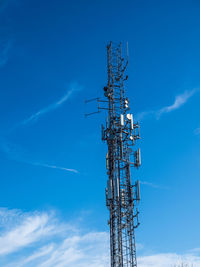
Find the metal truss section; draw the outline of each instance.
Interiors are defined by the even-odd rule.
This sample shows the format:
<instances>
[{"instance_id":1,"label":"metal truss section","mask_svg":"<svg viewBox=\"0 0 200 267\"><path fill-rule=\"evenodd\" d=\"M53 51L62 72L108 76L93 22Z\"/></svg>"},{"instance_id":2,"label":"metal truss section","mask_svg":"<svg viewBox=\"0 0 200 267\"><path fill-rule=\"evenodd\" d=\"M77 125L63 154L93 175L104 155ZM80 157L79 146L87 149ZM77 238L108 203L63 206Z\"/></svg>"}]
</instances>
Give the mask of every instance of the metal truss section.
<instances>
[{"instance_id":1,"label":"metal truss section","mask_svg":"<svg viewBox=\"0 0 200 267\"><path fill-rule=\"evenodd\" d=\"M138 169L141 164L141 160L140 149L135 148L136 142L140 137L138 121L135 124L133 115L129 111L129 100L126 96L125 89L125 81L129 78L126 74L126 70L128 63L128 52L126 61L122 55L122 44L115 44L111 42L107 47L107 64L108 80L107 85L103 88L106 100L102 101L107 106L102 109L107 109L108 115L106 121L106 127L102 126L102 140L107 143L108 151L106 157L108 178L106 192L106 204L110 214L108 223L110 227L110 245L111 267L137 267L136 253L135 228L139 226L137 205L140 199L139 181L135 179L133 185L131 181L131 167Z\"/></svg>"}]
</instances>

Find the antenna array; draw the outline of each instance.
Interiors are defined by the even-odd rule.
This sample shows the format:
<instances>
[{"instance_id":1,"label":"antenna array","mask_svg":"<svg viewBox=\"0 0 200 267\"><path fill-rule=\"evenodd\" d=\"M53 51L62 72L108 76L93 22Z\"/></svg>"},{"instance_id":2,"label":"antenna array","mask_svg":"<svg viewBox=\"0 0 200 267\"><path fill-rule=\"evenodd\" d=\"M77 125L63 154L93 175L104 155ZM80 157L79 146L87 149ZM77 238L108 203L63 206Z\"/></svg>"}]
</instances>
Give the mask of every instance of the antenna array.
<instances>
[{"instance_id":1,"label":"antenna array","mask_svg":"<svg viewBox=\"0 0 200 267\"><path fill-rule=\"evenodd\" d=\"M108 113L108 117L106 120L106 127L102 126L102 140L107 142L108 152L106 156L108 178L106 192L106 204L110 214L110 217L108 223L110 227L110 243L111 267L137 267L136 253L135 230L139 224L138 217L139 211L138 213L137 205L140 199L139 181L134 181L133 186L131 182L131 167L138 169L141 163L140 149L135 149L136 141L140 138L139 129L139 124L134 122L133 116L129 111L129 101L125 93L125 82L129 77L125 74L128 63L128 45L127 48L127 61L122 56L122 48L121 44L114 44L111 42L107 47L107 66L108 80L107 84L104 88L104 95L107 99L103 101L106 105L106 109Z\"/></svg>"}]
</instances>

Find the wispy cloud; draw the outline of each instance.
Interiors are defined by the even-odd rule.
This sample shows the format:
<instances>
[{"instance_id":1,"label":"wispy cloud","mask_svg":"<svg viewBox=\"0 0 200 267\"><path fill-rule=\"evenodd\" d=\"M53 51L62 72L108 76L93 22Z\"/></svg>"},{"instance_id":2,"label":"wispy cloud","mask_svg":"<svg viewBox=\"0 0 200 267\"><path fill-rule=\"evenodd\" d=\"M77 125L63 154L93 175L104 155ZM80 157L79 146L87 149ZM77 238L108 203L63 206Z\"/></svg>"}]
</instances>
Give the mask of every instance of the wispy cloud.
<instances>
[{"instance_id":1,"label":"wispy cloud","mask_svg":"<svg viewBox=\"0 0 200 267\"><path fill-rule=\"evenodd\" d=\"M109 266L109 232L93 231L84 231L76 221L62 221L57 217L55 212L50 211L44 212L23 213L20 211L15 211L3 209L4 218L8 212L8 217L13 216L12 223L8 228L8 222L0 228L0 259L2 266L7 267L65 267L69 266L80 267L105 267ZM167 267L182 263L182 262L191 264L195 267L200 266L200 252L199 248L194 249L182 254L174 253L157 253L145 254L145 247L141 247L138 254L144 254L138 256L138 266L143 267L151 266L156 267ZM1 220L1 208L0 210L0 222Z\"/></svg>"},{"instance_id":2,"label":"wispy cloud","mask_svg":"<svg viewBox=\"0 0 200 267\"><path fill-rule=\"evenodd\" d=\"M9 55L9 51L11 47L12 42L10 41L12 40L0 40L0 67L4 66L7 63Z\"/></svg>"},{"instance_id":3,"label":"wispy cloud","mask_svg":"<svg viewBox=\"0 0 200 267\"><path fill-rule=\"evenodd\" d=\"M197 127L194 131L195 136L196 135L200 135L200 126L198 129Z\"/></svg>"},{"instance_id":4,"label":"wispy cloud","mask_svg":"<svg viewBox=\"0 0 200 267\"><path fill-rule=\"evenodd\" d=\"M54 165L45 164L37 162L31 162L31 165L33 165L47 168L60 170L63 171L71 172L75 173L79 173L76 169L72 169L63 167L61 167Z\"/></svg>"},{"instance_id":5,"label":"wispy cloud","mask_svg":"<svg viewBox=\"0 0 200 267\"><path fill-rule=\"evenodd\" d=\"M59 166L52 164L45 163L37 160L32 159L31 160L29 155L27 155L25 151L22 151L21 147L8 143L0 138L0 152L4 153L8 159L13 160L35 166L38 166L53 169L70 172L74 173L78 173L77 169ZM44 108L41 109L37 112L33 114L26 119L20 122L13 127L9 132L10 133L17 129L19 126L26 125L32 122L36 122L40 117L48 113L61 107L72 95L75 91L79 91L83 89L82 88L81 86L74 82L69 87L69 91L68 89L67 93L54 103L49 105Z\"/></svg>"},{"instance_id":6,"label":"wispy cloud","mask_svg":"<svg viewBox=\"0 0 200 267\"><path fill-rule=\"evenodd\" d=\"M57 101L56 102L49 105L41 109L24 120L19 123L18 126L20 125L24 125L28 124L32 122L35 122L40 118L46 114L61 107L72 95L74 92L79 91L83 88L82 87L76 83L72 83L70 86L70 87L66 94L63 96Z\"/></svg>"},{"instance_id":7,"label":"wispy cloud","mask_svg":"<svg viewBox=\"0 0 200 267\"><path fill-rule=\"evenodd\" d=\"M164 113L168 113L177 109L178 109L186 103L198 90L199 92L199 89L194 89L190 91L186 91L182 94L176 96L175 99L174 103L171 105L164 107L158 111L157 110L157 115L160 116Z\"/></svg>"},{"instance_id":8,"label":"wispy cloud","mask_svg":"<svg viewBox=\"0 0 200 267\"><path fill-rule=\"evenodd\" d=\"M156 254L140 257L138 259L138 265L141 267L145 267L149 266L156 267L164 267L177 266L181 266L196 267L200 266L200 256L199 254L186 252L185 254L169 253Z\"/></svg>"},{"instance_id":9,"label":"wispy cloud","mask_svg":"<svg viewBox=\"0 0 200 267\"><path fill-rule=\"evenodd\" d=\"M195 89L188 91L190 90L188 90L181 94L176 96L173 104L169 105L159 109L160 110L153 110L141 112L136 115L136 119L139 120L143 120L146 118L154 117L157 119L159 119L163 114L172 112L173 111L178 109L183 106L183 105L187 103L187 102L193 95L199 91L199 88L195 88Z\"/></svg>"},{"instance_id":10,"label":"wispy cloud","mask_svg":"<svg viewBox=\"0 0 200 267\"><path fill-rule=\"evenodd\" d=\"M140 181L140 184L154 188L161 189L168 189L168 187L163 186L155 184L150 182L144 181Z\"/></svg>"},{"instance_id":11,"label":"wispy cloud","mask_svg":"<svg viewBox=\"0 0 200 267\"><path fill-rule=\"evenodd\" d=\"M52 231L55 231L55 227L53 225L49 224L49 219L47 214L41 214L43 215L38 215L30 216L23 220L22 223L10 230L4 233L0 236L0 255L5 255L16 251L30 244L35 242L40 239L44 236L49 236L47 235L52 234Z\"/></svg>"},{"instance_id":12,"label":"wispy cloud","mask_svg":"<svg viewBox=\"0 0 200 267\"><path fill-rule=\"evenodd\" d=\"M8 143L4 140L0 140L0 152L3 152L7 159L27 164L34 166L36 166L53 169L58 170L75 173L79 173L78 170L71 168L62 167L55 165L48 164L32 159L21 147L13 144Z\"/></svg>"},{"instance_id":13,"label":"wispy cloud","mask_svg":"<svg viewBox=\"0 0 200 267\"><path fill-rule=\"evenodd\" d=\"M16 266L21 267L61 267L70 266L83 267L87 266L92 267L106 267L109 259L109 234L106 232L85 232L80 229L73 226L77 222L62 222L56 218L55 213L41 212L37 212L35 213L29 213L24 215L24 216L17 225L11 225L10 230L4 230L4 227L0 232L0 259L4 267ZM15 252L15 257L9 257ZM17 216L14 212L12 216L17 217Z\"/></svg>"}]
</instances>

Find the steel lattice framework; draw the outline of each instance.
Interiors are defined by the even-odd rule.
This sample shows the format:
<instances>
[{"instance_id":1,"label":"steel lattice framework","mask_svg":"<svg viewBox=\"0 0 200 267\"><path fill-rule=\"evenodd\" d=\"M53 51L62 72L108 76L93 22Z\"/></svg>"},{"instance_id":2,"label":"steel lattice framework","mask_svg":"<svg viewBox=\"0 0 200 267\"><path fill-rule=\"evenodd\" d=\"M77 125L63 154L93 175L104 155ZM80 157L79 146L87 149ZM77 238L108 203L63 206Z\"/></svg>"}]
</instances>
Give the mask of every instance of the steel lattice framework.
<instances>
[{"instance_id":1,"label":"steel lattice framework","mask_svg":"<svg viewBox=\"0 0 200 267\"><path fill-rule=\"evenodd\" d=\"M129 101L125 93L125 82L129 76L125 75L128 62L128 55L126 61L122 55L122 48L121 44L115 44L111 42L107 47L107 64L108 80L107 84L104 88L104 93L106 100L100 102L106 103L106 108L108 111L108 117L106 121L106 127L102 127L102 140L106 141L108 148L108 152L106 156L108 178L106 192L106 202L110 215L108 223L110 226L110 243L111 267L133 267L137 266L136 253L135 228L139 226L137 204L140 199L139 182L136 178L133 184L131 182L131 167L137 168L141 165L140 154L140 149L135 148L136 141L140 138L139 133L139 124L133 121L133 115L129 111Z\"/></svg>"}]
</instances>

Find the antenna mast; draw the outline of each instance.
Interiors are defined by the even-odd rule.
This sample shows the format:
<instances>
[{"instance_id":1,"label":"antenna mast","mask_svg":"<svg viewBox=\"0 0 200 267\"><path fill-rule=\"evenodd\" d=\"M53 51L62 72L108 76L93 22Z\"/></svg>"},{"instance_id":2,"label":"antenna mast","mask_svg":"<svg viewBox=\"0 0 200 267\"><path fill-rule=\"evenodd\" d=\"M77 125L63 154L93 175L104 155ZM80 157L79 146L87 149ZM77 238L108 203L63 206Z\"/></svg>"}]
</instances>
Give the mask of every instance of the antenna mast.
<instances>
[{"instance_id":1,"label":"antenna mast","mask_svg":"<svg viewBox=\"0 0 200 267\"><path fill-rule=\"evenodd\" d=\"M128 54L126 61L122 56L122 48L121 44L115 44L110 42L107 47L107 66L108 80L107 84L104 88L104 95L106 98L105 102L108 113L108 119L106 119L106 127L102 127L102 140L107 142L108 152L106 156L108 178L106 192L106 204L110 214L110 217L108 223L110 227L110 245L111 267L137 267L136 253L135 230L139 225L137 204L140 199L139 181L135 179L133 185L131 182L131 167L138 168L141 164L140 153L140 149L134 149L136 142L140 137L139 132L139 124L134 122L133 116L129 111L129 101L126 96L124 83L129 78L125 74L128 63Z\"/></svg>"}]
</instances>

